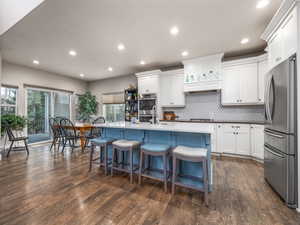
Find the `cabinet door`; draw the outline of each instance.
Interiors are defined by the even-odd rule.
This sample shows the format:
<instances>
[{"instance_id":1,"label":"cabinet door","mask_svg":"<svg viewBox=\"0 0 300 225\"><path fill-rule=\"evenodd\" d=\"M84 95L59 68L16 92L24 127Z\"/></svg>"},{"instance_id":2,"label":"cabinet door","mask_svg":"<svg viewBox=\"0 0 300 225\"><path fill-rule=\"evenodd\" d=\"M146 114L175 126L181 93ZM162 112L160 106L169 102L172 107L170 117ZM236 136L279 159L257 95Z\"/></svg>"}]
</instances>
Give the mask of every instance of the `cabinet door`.
<instances>
[{"instance_id":1,"label":"cabinet door","mask_svg":"<svg viewBox=\"0 0 300 225\"><path fill-rule=\"evenodd\" d=\"M224 124L223 127L222 143L220 146L221 152L233 154L237 153L236 152L236 128L233 127L235 126L228 124Z\"/></svg>"},{"instance_id":2,"label":"cabinet door","mask_svg":"<svg viewBox=\"0 0 300 225\"><path fill-rule=\"evenodd\" d=\"M240 103L258 103L258 64L256 63L250 63L252 64L247 64L235 67L238 72L240 77Z\"/></svg>"},{"instance_id":3,"label":"cabinet door","mask_svg":"<svg viewBox=\"0 0 300 225\"><path fill-rule=\"evenodd\" d=\"M234 67L226 67L228 68L223 68L223 72L222 91L222 104L226 105L227 104L235 104L239 103L240 95L239 91L240 89L240 80L239 71Z\"/></svg>"},{"instance_id":4,"label":"cabinet door","mask_svg":"<svg viewBox=\"0 0 300 225\"><path fill-rule=\"evenodd\" d=\"M278 64L283 60L283 49L282 36L281 29L279 29L273 36L270 40L268 44L269 46L269 63L270 69L277 65Z\"/></svg>"},{"instance_id":5,"label":"cabinet door","mask_svg":"<svg viewBox=\"0 0 300 225\"><path fill-rule=\"evenodd\" d=\"M138 88L139 94L143 94L158 93L159 84L158 79L158 77L154 76L150 76L148 77L142 77L138 78Z\"/></svg>"},{"instance_id":6,"label":"cabinet door","mask_svg":"<svg viewBox=\"0 0 300 225\"><path fill-rule=\"evenodd\" d=\"M161 105L163 107L169 106L171 101L172 101L171 94L172 90L169 89L174 89L171 87L173 87L172 83L173 81L171 76L169 75L163 74L160 79L161 89L160 91Z\"/></svg>"},{"instance_id":7,"label":"cabinet door","mask_svg":"<svg viewBox=\"0 0 300 225\"><path fill-rule=\"evenodd\" d=\"M296 7L287 18L285 22L283 24L281 29L282 29L283 49L284 53L284 57L285 59L296 53L297 49L297 14Z\"/></svg>"},{"instance_id":8,"label":"cabinet door","mask_svg":"<svg viewBox=\"0 0 300 225\"><path fill-rule=\"evenodd\" d=\"M172 88L169 83L168 85L164 87L167 89L169 88L167 87L171 87L171 100L170 104L172 105L179 106L184 106L185 104L184 84L183 82L184 76L183 72L182 74L177 74L172 76Z\"/></svg>"},{"instance_id":9,"label":"cabinet door","mask_svg":"<svg viewBox=\"0 0 300 225\"><path fill-rule=\"evenodd\" d=\"M250 155L250 126L248 125L239 125L237 129L236 140L236 154L245 155Z\"/></svg>"},{"instance_id":10,"label":"cabinet door","mask_svg":"<svg viewBox=\"0 0 300 225\"><path fill-rule=\"evenodd\" d=\"M264 159L264 126L260 125L251 125L251 155L256 158L260 159Z\"/></svg>"},{"instance_id":11,"label":"cabinet door","mask_svg":"<svg viewBox=\"0 0 300 225\"><path fill-rule=\"evenodd\" d=\"M266 82L266 77L268 70L268 64L267 60L265 60L260 62L259 61L258 68L258 102L263 104L264 103L264 99L265 93L264 94Z\"/></svg>"}]
</instances>

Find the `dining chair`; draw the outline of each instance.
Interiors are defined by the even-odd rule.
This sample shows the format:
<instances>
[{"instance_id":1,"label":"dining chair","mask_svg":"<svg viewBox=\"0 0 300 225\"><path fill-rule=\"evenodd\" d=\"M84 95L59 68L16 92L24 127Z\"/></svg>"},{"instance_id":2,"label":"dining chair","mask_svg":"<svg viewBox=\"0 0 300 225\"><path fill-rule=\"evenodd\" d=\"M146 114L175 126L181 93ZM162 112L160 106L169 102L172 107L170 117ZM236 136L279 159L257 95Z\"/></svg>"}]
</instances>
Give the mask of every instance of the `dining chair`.
<instances>
[{"instance_id":1,"label":"dining chair","mask_svg":"<svg viewBox=\"0 0 300 225\"><path fill-rule=\"evenodd\" d=\"M28 157L29 153L29 150L27 142L28 138L28 137L23 136L19 137L15 137L10 126L6 124L5 127L6 132L9 140L11 143L9 149L7 153L7 157L9 157L11 151L22 151L26 150L27 154ZM22 141L24 142L24 147L13 147L13 146L15 142L19 142Z\"/></svg>"},{"instance_id":2,"label":"dining chair","mask_svg":"<svg viewBox=\"0 0 300 225\"><path fill-rule=\"evenodd\" d=\"M80 147L78 146L76 146L77 141L81 138L80 134L78 134L74 125L70 119L66 118L62 118L60 121L61 130L62 134L63 142L63 147L62 152L64 152L64 150L68 142L71 148L72 152L76 147Z\"/></svg>"}]
</instances>

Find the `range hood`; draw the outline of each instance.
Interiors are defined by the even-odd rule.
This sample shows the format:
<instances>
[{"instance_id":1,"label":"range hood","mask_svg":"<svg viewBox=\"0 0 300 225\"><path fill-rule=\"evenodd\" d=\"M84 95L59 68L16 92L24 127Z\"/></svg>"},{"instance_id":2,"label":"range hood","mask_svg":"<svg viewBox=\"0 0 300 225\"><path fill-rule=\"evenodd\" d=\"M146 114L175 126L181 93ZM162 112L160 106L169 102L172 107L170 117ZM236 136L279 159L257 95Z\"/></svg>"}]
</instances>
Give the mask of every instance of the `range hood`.
<instances>
[{"instance_id":1,"label":"range hood","mask_svg":"<svg viewBox=\"0 0 300 225\"><path fill-rule=\"evenodd\" d=\"M222 74L222 70L221 63L224 53L223 53L202 57L186 60L182 62L184 66L184 92L200 92L207 91L220 90L221 88Z\"/></svg>"}]
</instances>

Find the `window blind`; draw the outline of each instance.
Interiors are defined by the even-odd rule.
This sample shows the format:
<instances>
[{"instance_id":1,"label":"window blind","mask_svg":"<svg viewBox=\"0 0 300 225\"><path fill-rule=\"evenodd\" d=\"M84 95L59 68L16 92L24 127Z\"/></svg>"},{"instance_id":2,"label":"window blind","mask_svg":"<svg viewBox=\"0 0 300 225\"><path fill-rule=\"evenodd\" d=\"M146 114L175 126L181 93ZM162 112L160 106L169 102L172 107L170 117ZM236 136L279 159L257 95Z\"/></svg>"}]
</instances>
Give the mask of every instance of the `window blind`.
<instances>
[{"instance_id":1,"label":"window blind","mask_svg":"<svg viewBox=\"0 0 300 225\"><path fill-rule=\"evenodd\" d=\"M123 104L125 101L124 97L124 93L123 92L120 92L116 93L112 93L102 94L102 103L105 104Z\"/></svg>"}]
</instances>

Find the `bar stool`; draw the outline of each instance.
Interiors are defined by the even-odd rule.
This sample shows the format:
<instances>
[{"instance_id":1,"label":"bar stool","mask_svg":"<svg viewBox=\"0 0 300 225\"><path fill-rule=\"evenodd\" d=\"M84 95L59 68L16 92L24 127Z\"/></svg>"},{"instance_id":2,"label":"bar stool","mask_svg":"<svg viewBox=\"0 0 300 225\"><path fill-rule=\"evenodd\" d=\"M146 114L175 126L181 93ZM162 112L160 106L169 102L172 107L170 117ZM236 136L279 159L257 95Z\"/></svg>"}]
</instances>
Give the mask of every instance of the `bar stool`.
<instances>
[{"instance_id":1,"label":"bar stool","mask_svg":"<svg viewBox=\"0 0 300 225\"><path fill-rule=\"evenodd\" d=\"M112 142L113 149L112 152L112 159L111 176L113 176L114 169L115 170L129 173L130 175L130 183L133 183L133 171L137 170L138 168L139 167L134 168L133 155L134 150L138 150L140 146L141 143L138 141L128 140L123 139ZM126 152L129 153L129 164L125 163L125 159L124 155ZM118 158L117 160L117 156L119 152L122 154L122 159L120 164Z\"/></svg>"},{"instance_id":2,"label":"bar stool","mask_svg":"<svg viewBox=\"0 0 300 225\"><path fill-rule=\"evenodd\" d=\"M183 146L177 146L173 151L173 166L172 187L172 194L176 193L175 192L175 185L185 187L204 192L204 200L206 205L208 205L208 190L209 186L208 175L208 166L207 153L207 149L203 148L198 148ZM202 184L197 186L195 185L190 184L186 184L177 180L178 176L177 169L177 161L180 160L192 162L197 162L202 163L202 179L200 178L201 179L203 183Z\"/></svg>"},{"instance_id":3,"label":"bar stool","mask_svg":"<svg viewBox=\"0 0 300 225\"><path fill-rule=\"evenodd\" d=\"M91 145L90 160L89 171L91 171L92 167L92 163L96 161L96 160L100 160L100 167L103 166L104 166L105 170L105 175L107 175L108 171L108 145L111 145L112 143L115 139L108 137L99 137L89 140L91 141ZM100 155L99 157L94 159L93 156L95 149L96 145L100 147Z\"/></svg>"},{"instance_id":4,"label":"bar stool","mask_svg":"<svg viewBox=\"0 0 300 225\"><path fill-rule=\"evenodd\" d=\"M139 185L141 185L142 181L142 177L145 177L158 180L164 182L164 187L166 193L167 191L167 184L169 176L168 175L167 168L169 152L170 146L165 144L160 144L148 143L141 146L140 156L139 177ZM150 157L152 156L159 156L163 158L163 176L161 176L161 172L157 174L155 173L150 173L153 172L150 167ZM144 168L144 156L148 157L148 165L147 168Z\"/></svg>"}]
</instances>

